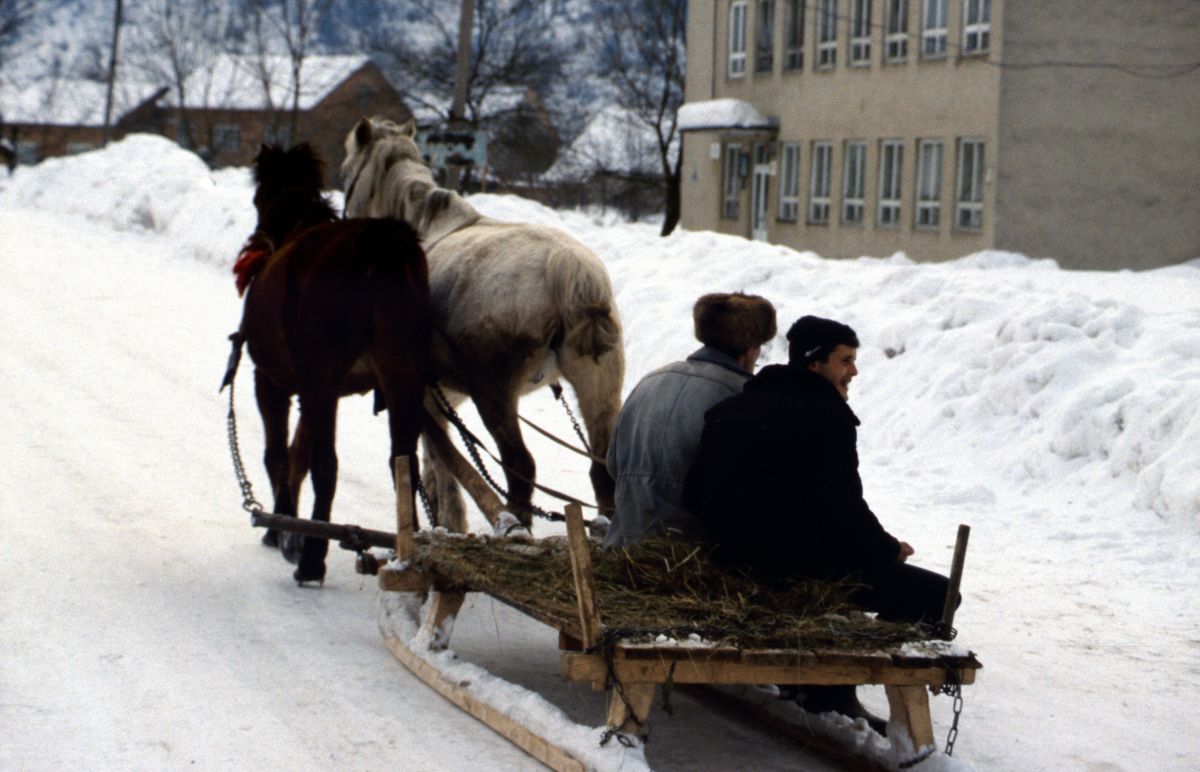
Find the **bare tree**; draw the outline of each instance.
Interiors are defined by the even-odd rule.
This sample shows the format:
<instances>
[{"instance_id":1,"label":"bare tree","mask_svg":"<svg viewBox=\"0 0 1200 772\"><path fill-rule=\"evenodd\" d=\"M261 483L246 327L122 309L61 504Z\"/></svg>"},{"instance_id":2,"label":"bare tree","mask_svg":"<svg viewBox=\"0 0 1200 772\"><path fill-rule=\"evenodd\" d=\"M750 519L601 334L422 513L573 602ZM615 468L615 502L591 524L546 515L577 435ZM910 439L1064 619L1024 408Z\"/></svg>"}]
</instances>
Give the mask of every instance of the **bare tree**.
<instances>
[{"instance_id":1,"label":"bare tree","mask_svg":"<svg viewBox=\"0 0 1200 772\"><path fill-rule=\"evenodd\" d=\"M302 70L305 59L310 55L321 18L332 7L332 0L246 0L246 11L249 16L253 33L253 43L258 60L258 75L263 85L268 108L273 111L278 107L272 103L271 86L276 75L268 63L268 57L277 52L287 57L290 79L289 137L295 138L298 133L299 107L303 84Z\"/></svg>"},{"instance_id":2,"label":"bare tree","mask_svg":"<svg viewBox=\"0 0 1200 772\"><path fill-rule=\"evenodd\" d=\"M22 28L32 17L36 0L0 0L0 69L4 66L7 52L16 41Z\"/></svg>"},{"instance_id":3,"label":"bare tree","mask_svg":"<svg viewBox=\"0 0 1200 772\"><path fill-rule=\"evenodd\" d=\"M685 68L686 0L611 0L599 13L603 37L602 70L615 87L618 103L637 114L656 134L665 190L665 211L661 235L670 234L679 222L682 155L677 129L677 111L683 101Z\"/></svg>"},{"instance_id":4,"label":"bare tree","mask_svg":"<svg viewBox=\"0 0 1200 772\"><path fill-rule=\"evenodd\" d=\"M139 70L159 82L170 85L177 105L178 141L187 147L196 147L196 140L185 106L198 95L188 93L193 74L210 63L222 47L230 16L228 0L143 0L132 9L130 51L127 57Z\"/></svg>"}]
</instances>

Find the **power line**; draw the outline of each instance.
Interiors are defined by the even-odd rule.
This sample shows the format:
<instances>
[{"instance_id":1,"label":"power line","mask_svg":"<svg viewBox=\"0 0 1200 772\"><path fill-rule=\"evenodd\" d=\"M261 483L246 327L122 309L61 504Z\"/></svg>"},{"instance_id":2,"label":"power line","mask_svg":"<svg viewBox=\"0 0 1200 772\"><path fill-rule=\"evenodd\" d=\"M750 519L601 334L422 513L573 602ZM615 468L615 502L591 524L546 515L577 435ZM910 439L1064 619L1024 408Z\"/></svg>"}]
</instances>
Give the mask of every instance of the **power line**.
<instances>
[{"instance_id":1,"label":"power line","mask_svg":"<svg viewBox=\"0 0 1200 772\"><path fill-rule=\"evenodd\" d=\"M1021 70L1064 68L1111 70L1142 79L1169 79L1185 76L1200 70L1200 61L1173 63L1138 63L1050 60L1027 62L1008 62L996 61L990 58L990 49L966 51L962 44L952 39L947 21L945 45L948 52L953 49L959 57L972 59L1000 69ZM884 31L884 45L890 36L903 34L906 40L910 40L919 45L924 41L924 32L894 32L887 29L886 23L871 21L867 28ZM815 26L819 26L821 11L819 2L806 0L798 4L810 12ZM835 12L835 25L839 28L843 26L849 33L852 14L840 14ZM923 0L909 0L905 5L916 4ZM988 33L990 37L991 31L989 18Z\"/></svg>"}]
</instances>

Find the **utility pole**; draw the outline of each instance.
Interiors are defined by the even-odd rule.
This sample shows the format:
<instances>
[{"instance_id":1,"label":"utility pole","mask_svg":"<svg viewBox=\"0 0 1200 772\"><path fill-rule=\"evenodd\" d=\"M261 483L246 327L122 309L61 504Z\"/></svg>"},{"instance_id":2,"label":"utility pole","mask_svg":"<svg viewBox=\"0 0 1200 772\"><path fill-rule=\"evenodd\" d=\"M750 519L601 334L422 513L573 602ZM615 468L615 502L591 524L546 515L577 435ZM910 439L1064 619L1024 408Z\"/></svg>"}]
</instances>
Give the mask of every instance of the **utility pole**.
<instances>
[{"instance_id":1,"label":"utility pole","mask_svg":"<svg viewBox=\"0 0 1200 772\"><path fill-rule=\"evenodd\" d=\"M116 0L115 7L112 38L111 54L108 73L106 95L102 141L102 145L106 145L110 138L114 87L118 58L119 33L122 20L123 0Z\"/></svg>"},{"instance_id":2,"label":"utility pole","mask_svg":"<svg viewBox=\"0 0 1200 772\"><path fill-rule=\"evenodd\" d=\"M452 133L465 132L467 125L465 112L466 106L467 84L469 73L472 37L474 22L475 0L461 0L459 25L456 56L456 65L453 97L448 128ZM462 168L457 166L449 166L446 173L447 188L458 191L461 185L462 175Z\"/></svg>"}]
</instances>

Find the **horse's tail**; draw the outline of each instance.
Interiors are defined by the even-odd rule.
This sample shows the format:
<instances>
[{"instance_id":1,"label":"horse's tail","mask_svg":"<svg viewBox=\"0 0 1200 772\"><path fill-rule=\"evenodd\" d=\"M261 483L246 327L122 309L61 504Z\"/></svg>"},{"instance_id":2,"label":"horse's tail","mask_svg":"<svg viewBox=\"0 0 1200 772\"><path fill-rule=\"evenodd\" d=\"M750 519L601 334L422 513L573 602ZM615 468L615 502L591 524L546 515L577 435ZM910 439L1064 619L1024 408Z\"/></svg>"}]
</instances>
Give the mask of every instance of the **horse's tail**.
<instances>
[{"instance_id":1,"label":"horse's tail","mask_svg":"<svg viewBox=\"0 0 1200 772\"><path fill-rule=\"evenodd\" d=\"M623 354L621 325L615 306L611 282L603 263L582 245L577 243L573 245L561 245L551 253L547 267L548 280L560 314L562 345L578 354L598 360L601 355L614 351Z\"/></svg>"}]
</instances>

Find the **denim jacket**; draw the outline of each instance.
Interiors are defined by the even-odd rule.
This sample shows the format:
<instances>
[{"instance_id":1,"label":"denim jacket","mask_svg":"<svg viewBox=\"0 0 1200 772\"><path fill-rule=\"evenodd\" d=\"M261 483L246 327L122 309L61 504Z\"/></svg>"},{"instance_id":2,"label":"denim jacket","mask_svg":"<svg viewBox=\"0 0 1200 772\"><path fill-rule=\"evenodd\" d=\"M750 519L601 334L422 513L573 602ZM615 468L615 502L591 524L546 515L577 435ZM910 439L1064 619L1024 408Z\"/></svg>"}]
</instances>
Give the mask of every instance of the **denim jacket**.
<instances>
[{"instance_id":1,"label":"denim jacket","mask_svg":"<svg viewBox=\"0 0 1200 772\"><path fill-rule=\"evenodd\" d=\"M607 454L607 468L616 482L616 512L604 542L606 547L631 546L651 534L670 534L693 539L702 537L698 519L684 508L682 501L684 480L697 455L706 410L739 392L751 374L740 368L732 356L705 345L683 361L669 364L646 375L636 386L622 407Z\"/></svg>"}]
</instances>

